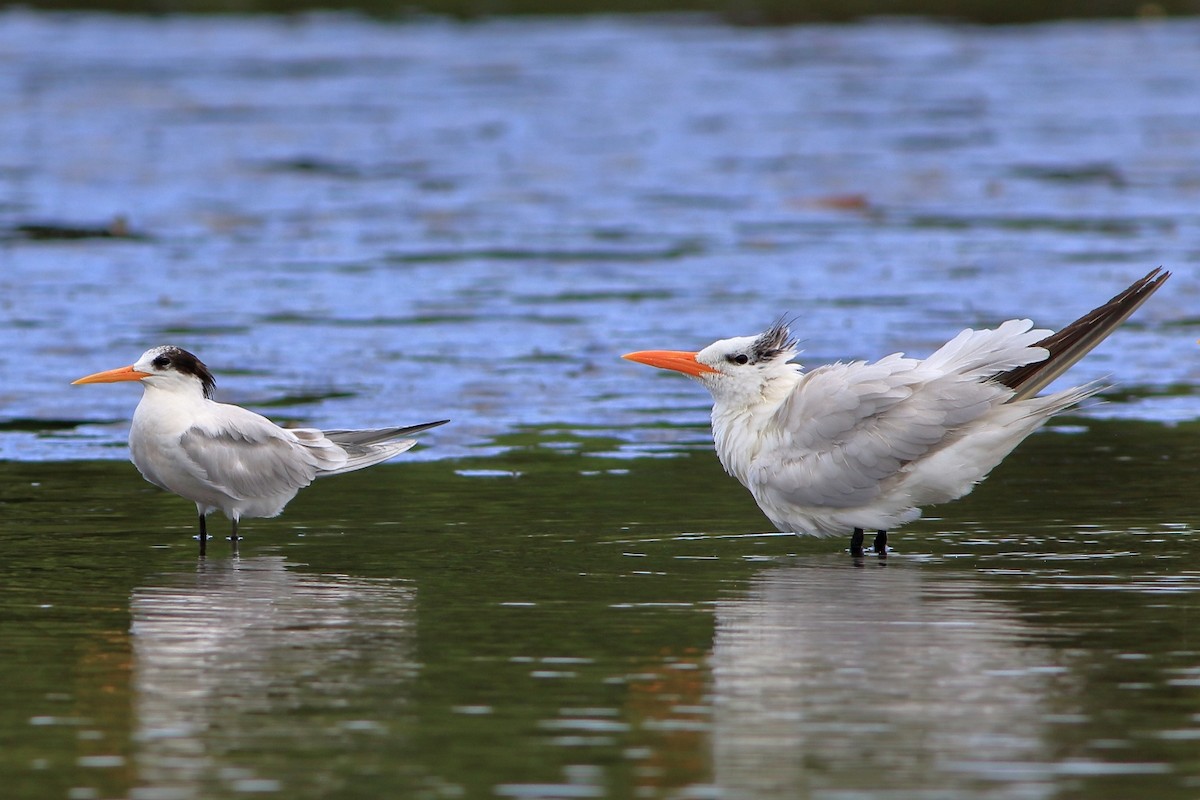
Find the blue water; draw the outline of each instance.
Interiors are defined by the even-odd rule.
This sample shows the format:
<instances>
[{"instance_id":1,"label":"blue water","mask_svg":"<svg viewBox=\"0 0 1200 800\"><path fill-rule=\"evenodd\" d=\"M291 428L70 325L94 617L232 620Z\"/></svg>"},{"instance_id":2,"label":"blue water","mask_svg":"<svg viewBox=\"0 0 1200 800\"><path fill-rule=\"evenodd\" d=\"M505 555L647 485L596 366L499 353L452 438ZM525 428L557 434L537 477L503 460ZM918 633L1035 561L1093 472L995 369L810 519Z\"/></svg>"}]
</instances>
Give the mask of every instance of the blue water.
<instances>
[{"instance_id":1,"label":"blue water","mask_svg":"<svg viewBox=\"0 0 1200 800\"><path fill-rule=\"evenodd\" d=\"M217 372L222 399L262 407L289 421L330 427L388 425L452 417L429 457L463 454L523 425L584 425L612 432L636 450L646 421L703 423L704 399L694 386L617 360L619 353L651 347L693 348L791 316L809 363L929 351L964 327L1028 315L1047 328L1061 326L1158 264L1177 271L1172 283L1128 328L1071 373L1075 382L1110 376L1138 396L1092 413L1168 421L1192 418L1194 402L1170 387L1195 384L1200 202L1200 22L1078 23L995 29L898 22L832 27L733 29L695 18L598 18L387 25L336 15L249 19L48 15L11 10L0 15L0 254L0 409L10 429L0 436L0 457L12 459L117 458L136 389L65 386L81 374L130 363L149 346L171 342L196 351ZM41 223L126 229L137 239L35 240L20 226Z\"/></svg>"}]
</instances>

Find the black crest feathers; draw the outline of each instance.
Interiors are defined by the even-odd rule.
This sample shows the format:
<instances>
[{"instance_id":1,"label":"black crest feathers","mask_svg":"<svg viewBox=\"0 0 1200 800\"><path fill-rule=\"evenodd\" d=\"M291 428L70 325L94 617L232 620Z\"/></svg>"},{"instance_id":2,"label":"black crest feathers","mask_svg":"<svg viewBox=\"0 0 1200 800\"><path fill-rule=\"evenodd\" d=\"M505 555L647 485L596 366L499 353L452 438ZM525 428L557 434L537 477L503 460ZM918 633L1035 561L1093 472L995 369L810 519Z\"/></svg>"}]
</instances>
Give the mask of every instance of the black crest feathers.
<instances>
[{"instance_id":1,"label":"black crest feathers","mask_svg":"<svg viewBox=\"0 0 1200 800\"><path fill-rule=\"evenodd\" d=\"M788 321L784 318L780 318L768 329L758 336L752 345L750 354L754 362L768 361L776 358L785 352L790 353L794 351L798 341L791 336Z\"/></svg>"},{"instance_id":2,"label":"black crest feathers","mask_svg":"<svg viewBox=\"0 0 1200 800\"><path fill-rule=\"evenodd\" d=\"M193 376L200 380L205 398L212 399L216 384L215 379L208 367L196 356L190 352L175 346L164 346L158 350L152 362L159 369L173 369L182 374Z\"/></svg>"}]
</instances>

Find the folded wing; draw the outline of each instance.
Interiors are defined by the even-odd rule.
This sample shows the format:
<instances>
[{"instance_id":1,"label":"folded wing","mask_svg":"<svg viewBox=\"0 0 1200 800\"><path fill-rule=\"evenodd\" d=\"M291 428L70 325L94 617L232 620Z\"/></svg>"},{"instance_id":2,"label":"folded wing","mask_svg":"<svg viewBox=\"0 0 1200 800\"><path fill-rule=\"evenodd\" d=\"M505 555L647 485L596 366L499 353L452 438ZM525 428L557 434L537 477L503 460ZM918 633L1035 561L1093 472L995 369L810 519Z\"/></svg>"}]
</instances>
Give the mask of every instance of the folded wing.
<instances>
[{"instance_id":1,"label":"folded wing","mask_svg":"<svg viewBox=\"0 0 1200 800\"><path fill-rule=\"evenodd\" d=\"M806 373L766 428L759 453L748 476L753 490L769 496L773 501L805 506L849 508L867 505L890 488L889 479L900 474L905 466L961 438L975 421L1012 397L1013 389L987 379L1005 370L1046 359L1047 351L1034 344L1048 332L1033 330L1029 320L1012 320L993 330L965 330L924 361L896 354L873 363L832 364Z\"/></svg>"},{"instance_id":2,"label":"folded wing","mask_svg":"<svg viewBox=\"0 0 1200 800\"><path fill-rule=\"evenodd\" d=\"M242 500L290 494L307 485L324 469L335 468L346 461L344 452L314 429L284 430L249 411L214 424L200 420L181 436L180 445L188 460L188 465L197 477L230 496Z\"/></svg>"},{"instance_id":3,"label":"folded wing","mask_svg":"<svg viewBox=\"0 0 1200 800\"><path fill-rule=\"evenodd\" d=\"M411 426L380 429L323 431L311 428L283 429L257 414L234 406L222 406L222 417L199 421L182 435L180 443L195 476L237 499L272 497L295 491L310 484L315 478L357 470L384 461L413 447L417 440L397 438L444 424L440 421Z\"/></svg>"}]
</instances>

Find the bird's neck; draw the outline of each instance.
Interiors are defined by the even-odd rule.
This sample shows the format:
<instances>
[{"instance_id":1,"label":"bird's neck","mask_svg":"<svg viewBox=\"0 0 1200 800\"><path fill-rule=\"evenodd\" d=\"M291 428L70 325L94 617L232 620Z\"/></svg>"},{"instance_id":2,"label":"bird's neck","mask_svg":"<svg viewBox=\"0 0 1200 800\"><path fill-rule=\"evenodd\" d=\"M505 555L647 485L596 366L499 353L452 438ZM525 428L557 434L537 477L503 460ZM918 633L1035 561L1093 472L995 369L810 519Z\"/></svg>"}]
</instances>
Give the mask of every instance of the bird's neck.
<instances>
[{"instance_id":1,"label":"bird's neck","mask_svg":"<svg viewBox=\"0 0 1200 800\"><path fill-rule=\"evenodd\" d=\"M798 365L786 365L790 368L780 372L761 384L753 394L714 398L712 413L712 426L716 451L726 471L744 485L749 486L748 480L749 472L762 447L764 433L773 420L780 407L791 395L801 376Z\"/></svg>"},{"instance_id":2,"label":"bird's neck","mask_svg":"<svg viewBox=\"0 0 1200 800\"><path fill-rule=\"evenodd\" d=\"M204 397L202 388L197 385L193 392L190 387L175 386L168 388L157 387L150 384L144 384L144 394L135 412L135 417L141 417L144 421L148 416L190 422L197 412L211 402Z\"/></svg>"}]
</instances>

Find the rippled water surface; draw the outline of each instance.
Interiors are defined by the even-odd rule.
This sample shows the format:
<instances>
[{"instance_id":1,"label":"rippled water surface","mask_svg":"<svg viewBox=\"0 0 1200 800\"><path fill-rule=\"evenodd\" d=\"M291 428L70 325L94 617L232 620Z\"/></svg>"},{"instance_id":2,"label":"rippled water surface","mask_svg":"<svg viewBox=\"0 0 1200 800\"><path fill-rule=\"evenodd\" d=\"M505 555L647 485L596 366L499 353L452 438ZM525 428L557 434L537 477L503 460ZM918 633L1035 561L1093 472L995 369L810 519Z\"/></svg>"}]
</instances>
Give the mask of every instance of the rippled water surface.
<instances>
[{"instance_id":1,"label":"rippled water surface","mask_svg":"<svg viewBox=\"0 0 1200 800\"><path fill-rule=\"evenodd\" d=\"M737 30L694 17L602 18L384 25L344 16L155 18L0 13L0 696L0 769L7 798L425 797L588 798L1193 798L1200 790L1200 655L1196 517L1200 225L1200 24L1193 21L1054 24L990 29L892 21L842 27ZM962 328L1022 316L1058 328L1159 264L1176 272L1164 290L1069 376L1119 382L1096 404L1031 438L975 494L901 530L889 560L851 561L842 543L778 535L714 459L699 386L619 360L633 348L694 348L790 317L808 363L931 350ZM313 485L277 519L248 521L240 559L220 540L197 562L191 504L150 488L124 459L135 387L68 385L76 376L132 362L145 348L168 341L196 351L217 372L219 396L292 424L358 428L452 417L400 462Z\"/></svg>"}]
</instances>

